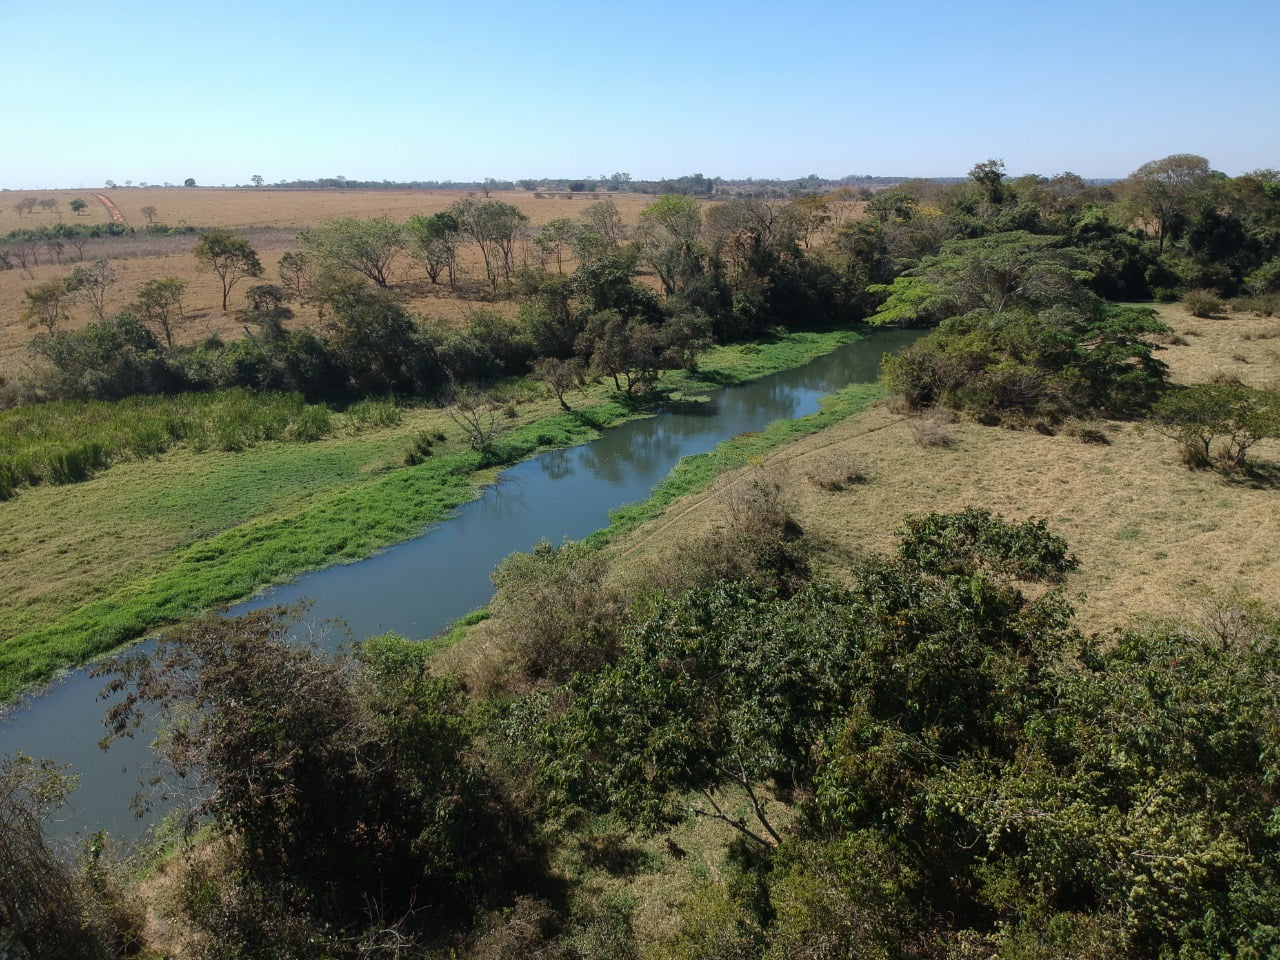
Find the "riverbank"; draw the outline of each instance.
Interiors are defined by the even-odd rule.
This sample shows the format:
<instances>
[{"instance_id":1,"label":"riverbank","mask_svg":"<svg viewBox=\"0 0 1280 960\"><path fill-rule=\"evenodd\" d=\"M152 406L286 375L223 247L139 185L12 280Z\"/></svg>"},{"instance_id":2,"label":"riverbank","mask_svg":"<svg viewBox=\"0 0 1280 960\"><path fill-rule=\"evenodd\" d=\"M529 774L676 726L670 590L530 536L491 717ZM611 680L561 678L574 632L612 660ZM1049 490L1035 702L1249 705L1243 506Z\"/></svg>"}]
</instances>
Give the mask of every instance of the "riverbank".
<instances>
[{"instance_id":1,"label":"riverbank","mask_svg":"<svg viewBox=\"0 0 1280 960\"><path fill-rule=\"evenodd\" d=\"M35 488L0 506L0 519L9 535L0 557L0 576L11 588L0 607L0 700L9 703L22 691L140 637L162 625L246 597L271 584L331 563L357 560L413 536L471 498L497 474L496 458L506 465L540 450L575 445L624 420L650 415L653 410L625 403L600 385L570 401L576 410L567 414L537 386L522 381L502 386L507 428L496 443L501 455L487 459L469 448L459 428L440 409L411 408L396 427L305 444L269 444L241 453L198 453L182 448L148 461L121 464L87 482L73 486ZM855 331L791 334L771 342L714 348L703 356L698 376L676 371L665 376L660 387L685 394L754 379L800 365L859 337ZM404 467L405 453L418 436L445 436L420 464Z\"/></svg>"}]
</instances>

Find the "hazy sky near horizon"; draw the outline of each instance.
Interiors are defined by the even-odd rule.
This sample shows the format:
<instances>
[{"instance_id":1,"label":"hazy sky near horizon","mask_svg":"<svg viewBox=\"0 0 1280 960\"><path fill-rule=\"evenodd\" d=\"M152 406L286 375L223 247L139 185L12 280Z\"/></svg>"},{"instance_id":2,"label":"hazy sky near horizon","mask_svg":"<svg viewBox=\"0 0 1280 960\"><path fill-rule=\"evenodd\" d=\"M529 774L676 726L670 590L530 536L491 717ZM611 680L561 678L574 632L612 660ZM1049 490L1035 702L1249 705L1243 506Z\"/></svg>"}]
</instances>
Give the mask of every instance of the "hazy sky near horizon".
<instances>
[{"instance_id":1,"label":"hazy sky near horizon","mask_svg":"<svg viewBox=\"0 0 1280 960\"><path fill-rule=\"evenodd\" d=\"M99 187L106 179L215 185L342 175L351 179L460 180L599 176L622 170L644 180L696 172L733 178L874 175L960 176L979 159L1002 158L1011 174L1073 171L1087 177L1122 177L1146 161L1174 153L1199 153L1227 174L1280 165L1280 3L1275 0L1013 2L900 4L803 0L787 3L655 0L626 6L575 1L471 4L400 0L285 2L281 0L228 0L215 4L49 0L39 5L8 0L0 11L0 30L8 41L0 65L8 109L0 144L0 188Z\"/></svg>"}]
</instances>

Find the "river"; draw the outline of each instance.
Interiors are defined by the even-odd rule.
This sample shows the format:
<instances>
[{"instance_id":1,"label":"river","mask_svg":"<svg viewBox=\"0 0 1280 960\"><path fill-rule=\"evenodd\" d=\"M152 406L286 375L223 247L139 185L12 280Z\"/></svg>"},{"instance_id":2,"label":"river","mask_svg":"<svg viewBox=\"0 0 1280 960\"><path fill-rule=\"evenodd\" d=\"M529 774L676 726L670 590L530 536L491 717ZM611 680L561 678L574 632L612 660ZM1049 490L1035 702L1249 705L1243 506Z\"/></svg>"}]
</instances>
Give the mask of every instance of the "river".
<instances>
[{"instance_id":1,"label":"river","mask_svg":"<svg viewBox=\"0 0 1280 960\"><path fill-rule=\"evenodd\" d=\"M412 638L428 638L491 598L490 571L509 553L528 550L541 539L581 538L607 525L610 509L646 498L682 457L706 451L740 433L759 430L771 422L816 413L820 398L845 385L875 381L882 356L916 339L918 332L894 331L876 334L794 369L711 393L707 403L689 404L609 429L598 439L576 447L544 453L509 468L479 496L418 537L359 562L328 567L266 591L226 611L232 615L265 606L310 598L308 622L341 621L346 628L318 632L333 649L346 634L360 638L391 630ZM68 765L79 777L78 787L47 825L52 836L74 841L104 829L125 844L136 842L154 816L139 821L130 814L130 801L152 769L150 748L143 737L118 742L105 752L98 747L106 705L96 696L103 683L78 668L16 706L0 720L0 754L22 753Z\"/></svg>"}]
</instances>

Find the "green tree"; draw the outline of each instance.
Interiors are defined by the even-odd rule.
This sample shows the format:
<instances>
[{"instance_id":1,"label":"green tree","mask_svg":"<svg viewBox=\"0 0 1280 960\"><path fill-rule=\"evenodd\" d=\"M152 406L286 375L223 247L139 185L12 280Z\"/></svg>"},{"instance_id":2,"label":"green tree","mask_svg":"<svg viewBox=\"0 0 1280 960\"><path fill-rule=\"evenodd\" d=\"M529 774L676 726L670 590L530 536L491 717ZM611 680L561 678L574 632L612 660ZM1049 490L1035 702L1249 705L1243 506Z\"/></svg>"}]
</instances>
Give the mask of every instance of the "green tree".
<instances>
[{"instance_id":1,"label":"green tree","mask_svg":"<svg viewBox=\"0 0 1280 960\"><path fill-rule=\"evenodd\" d=\"M222 311L227 312L230 292L240 279L261 277L263 270L256 252L245 238L226 230L216 229L207 231L201 235L193 250L194 256L199 264L215 273L220 281L222 293Z\"/></svg>"},{"instance_id":2,"label":"green tree","mask_svg":"<svg viewBox=\"0 0 1280 960\"><path fill-rule=\"evenodd\" d=\"M265 182L263 177L258 174L251 175L250 181L254 187L261 187Z\"/></svg>"},{"instance_id":3,"label":"green tree","mask_svg":"<svg viewBox=\"0 0 1280 960\"><path fill-rule=\"evenodd\" d=\"M533 237L533 243L546 259L554 259L557 266L557 273L563 274L564 262L577 240L578 226L574 221L568 218L556 218L542 225Z\"/></svg>"},{"instance_id":4,"label":"green tree","mask_svg":"<svg viewBox=\"0 0 1280 960\"><path fill-rule=\"evenodd\" d=\"M1232 471L1245 468L1249 450L1261 440L1280 438L1280 391L1255 389L1236 382L1197 384L1170 392L1154 408L1153 417L1158 429L1177 440L1182 448L1184 462L1190 467L1205 467L1217 461ZM1222 440L1216 451L1213 445Z\"/></svg>"},{"instance_id":5,"label":"green tree","mask_svg":"<svg viewBox=\"0 0 1280 960\"><path fill-rule=\"evenodd\" d=\"M82 198L76 198L72 199L69 203L70 210L78 216L82 215L87 208L87 202Z\"/></svg>"},{"instance_id":6,"label":"green tree","mask_svg":"<svg viewBox=\"0 0 1280 960\"><path fill-rule=\"evenodd\" d=\"M457 221L463 233L472 239L480 249L491 288L496 293L500 279L509 279L513 270L515 246L528 221L528 216L511 204L500 201L477 201L473 198L465 198L454 205L449 211Z\"/></svg>"},{"instance_id":7,"label":"green tree","mask_svg":"<svg viewBox=\"0 0 1280 960\"><path fill-rule=\"evenodd\" d=\"M687 196L671 195L663 197L641 211L636 234L643 259L658 277L666 294L671 295L683 290L702 274L704 250L700 241L703 217L697 200Z\"/></svg>"},{"instance_id":8,"label":"green tree","mask_svg":"<svg viewBox=\"0 0 1280 960\"><path fill-rule=\"evenodd\" d=\"M456 286L456 270L458 250L461 242L461 227L456 217L447 211L429 216L415 215L410 217L404 226L410 254L423 265L432 284L438 284L441 272L446 272L451 289Z\"/></svg>"},{"instance_id":9,"label":"green tree","mask_svg":"<svg viewBox=\"0 0 1280 960\"><path fill-rule=\"evenodd\" d=\"M187 285L185 281L175 277L163 277L146 281L139 289L135 306L140 319L162 335L168 348L174 347L174 335L186 321L183 306L183 295Z\"/></svg>"},{"instance_id":10,"label":"green tree","mask_svg":"<svg viewBox=\"0 0 1280 960\"><path fill-rule=\"evenodd\" d=\"M91 311L97 320L105 319L107 298L111 290L119 281L119 272L104 258L99 258L87 267L80 266L74 269L68 281L68 288L79 299L89 304Z\"/></svg>"},{"instance_id":11,"label":"green tree","mask_svg":"<svg viewBox=\"0 0 1280 960\"><path fill-rule=\"evenodd\" d=\"M1157 251L1162 254L1172 226L1181 217L1186 216L1197 199L1209 185L1212 175L1208 161L1202 157L1190 154L1175 154L1142 165L1129 176L1124 184L1135 204L1140 217L1156 229Z\"/></svg>"},{"instance_id":12,"label":"green tree","mask_svg":"<svg viewBox=\"0 0 1280 960\"><path fill-rule=\"evenodd\" d=\"M389 285L389 271L394 258L404 247L404 228L388 217L365 219L346 217L331 219L319 227L300 231L298 239L304 251L318 263L336 270L348 270L368 278L383 289Z\"/></svg>"},{"instance_id":13,"label":"green tree","mask_svg":"<svg viewBox=\"0 0 1280 960\"><path fill-rule=\"evenodd\" d=\"M1005 167L1002 159L992 159L976 164L969 172L970 177L984 192L988 201L993 204L1000 204L1005 198L1004 182L1005 176Z\"/></svg>"},{"instance_id":14,"label":"green tree","mask_svg":"<svg viewBox=\"0 0 1280 960\"><path fill-rule=\"evenodd\" d=\"M74 297L65 280L56 280L39 284L24 291L25 305L19 317L31 328L42 327L50 337L55 334L59 326L67 319Z\"/></svg>"},{"instance_id":15,"label":"green tree","mask_svg":"<svg viewBox=\"0 0 1280 960\"><path fill-rule=\"evenodd\" d=\"M825 588L806 591L791 601L781 601L745 584L722 584L665 601L650 620L623 636L618 660L595 675L582 674L573 684L573 703L550 731L552 778L567 799L612 810L643 826L656 827L693 815L724 821L759 847L772 847L783 837L770 810L770 786L800 789L812 781L813 746L848 695L841 688L849 634L839 608L840 591ZM740 816L717 795L725 787L737 791L752 813Z\"/></svg>"}]
</instances>

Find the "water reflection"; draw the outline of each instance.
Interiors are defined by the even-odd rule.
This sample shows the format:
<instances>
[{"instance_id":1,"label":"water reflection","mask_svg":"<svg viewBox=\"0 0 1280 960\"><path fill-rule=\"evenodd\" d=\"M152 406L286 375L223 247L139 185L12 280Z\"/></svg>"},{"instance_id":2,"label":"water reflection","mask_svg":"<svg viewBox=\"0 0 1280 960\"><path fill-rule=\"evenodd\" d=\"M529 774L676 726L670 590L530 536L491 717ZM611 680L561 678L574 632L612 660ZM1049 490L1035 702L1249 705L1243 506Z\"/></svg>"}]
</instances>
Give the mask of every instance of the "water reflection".
<instances>
[{"instance_id":1,"label":"water reflection","mask_svg":"<svg viewBox=\"0 0 1280 960\"><path fill-rule=\"evenodd\" d=\"M508 553L530 549L539 539L581 538L607 524L610 510L645 498L681 457L710 450L725 438L762 429L771 421L814 413L820 397L848 383L874 381L882 354L909 342L916 334L896 331L853 345L801 368L748 384L720 390L710 402L675 404L659 417L629 422L580 447L550 452L510 468L478 498L417 538L361 562L328 568L273 589L228 611L231 615L269 605L313 598L311 621L345 620L357 639L392 629L412 638L426 638L491 598L490 572ZM95 698L101 683L80 669L10 712L0 724L0 751L24 753L71 765L80 775L80 786L52 830L64 836L86 836L101 828L124 840L136 836L143 828L129 817L128 803L150 758L146 735L120 742L107 754L97 748L104 705ZM324 644L335 650L344 634L333 630Z\"/></svg>"}]
</instances>

